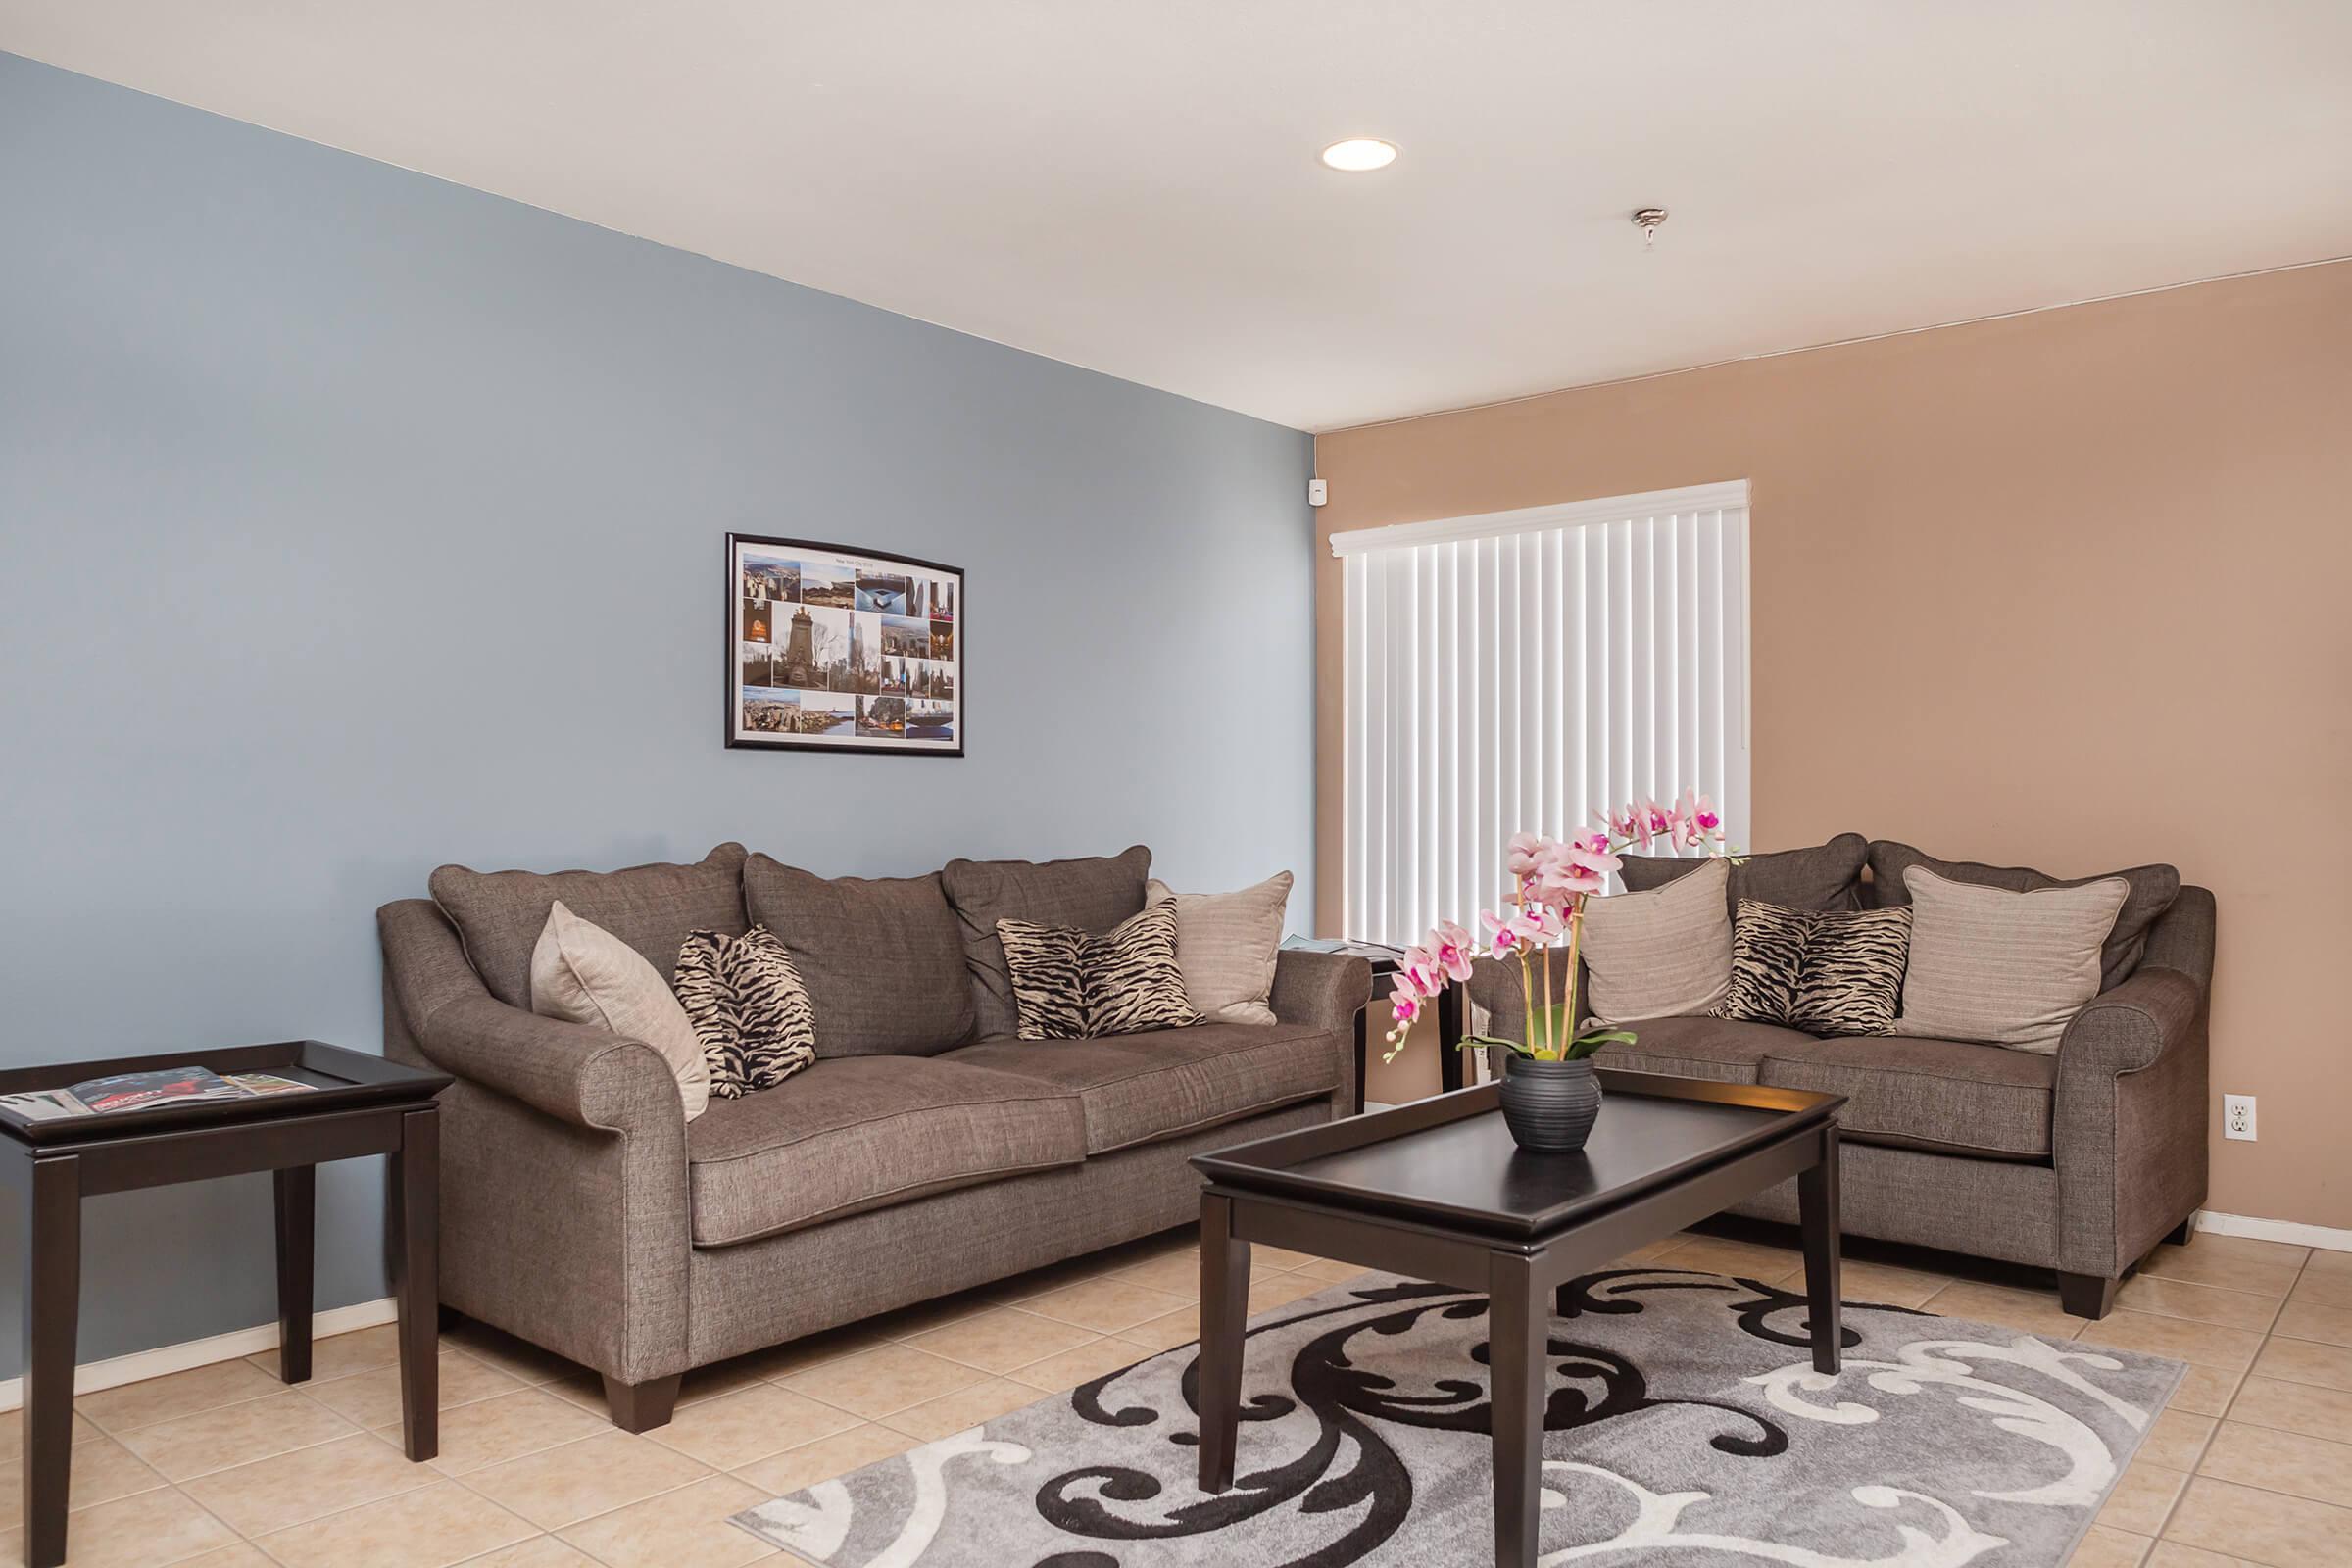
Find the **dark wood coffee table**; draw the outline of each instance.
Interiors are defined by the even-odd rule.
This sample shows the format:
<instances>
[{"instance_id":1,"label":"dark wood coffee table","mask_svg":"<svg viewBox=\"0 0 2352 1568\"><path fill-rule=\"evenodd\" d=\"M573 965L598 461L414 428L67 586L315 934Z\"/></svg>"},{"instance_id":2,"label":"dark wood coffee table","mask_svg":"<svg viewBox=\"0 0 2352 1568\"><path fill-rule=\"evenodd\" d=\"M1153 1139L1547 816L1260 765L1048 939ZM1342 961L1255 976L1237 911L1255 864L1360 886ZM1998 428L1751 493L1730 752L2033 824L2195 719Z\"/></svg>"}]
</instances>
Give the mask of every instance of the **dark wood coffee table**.
<instances>
[{"instance_id":1,"label":"dark wood coffee table","mask_svg":"<svg viewBox=\"0 0 2352 1568\"><path fill-rule=\"evenodd\" d=\"M315 1167L318 1162L374 1154L390 1155L387 1254L397 1304L404 1449L413 1462L437 1454L437 1095L451 1077L315 1041L294 1041L0 1070L0 1095L57 1088L104 1076L196 1064L220 1073L268 1072L312 1086L309 1092L207 1102L166 1102L147 1108L38 1121L0 1109L0 1175L13 1179L24 1218L23 1496L25 1562L32 1568L57 1568L66 1558L80 1275L81 1204L86 1197L263 1170L273 1172L281 1380L307 1381L312 1371Z\"/></svg>"},{"instance_id":2,"label":"dark wood coffee table","mask_svg":"<svg viewBox=\"0 0 2352 1568\"><path fill-rule=\"evenodd\" d=\"M1202 1177L1200 1375L1200 1486L1214 1493L1233 1486L1251 1244L1258 1242L1488 1294L1497 1564L1536 1562L1547 1331L1555 1292L1572 1279L1793 1176L1798 1178L1813 1366L1826 1373L1839 1368L1838 1112L1844 1097L1602 1070L1606 1099L1586 1150L1571 1155L1520 1152L1502 1122L1494 1084L1233 1147L1191 1160Z\"/></svg>"}]
</instances>

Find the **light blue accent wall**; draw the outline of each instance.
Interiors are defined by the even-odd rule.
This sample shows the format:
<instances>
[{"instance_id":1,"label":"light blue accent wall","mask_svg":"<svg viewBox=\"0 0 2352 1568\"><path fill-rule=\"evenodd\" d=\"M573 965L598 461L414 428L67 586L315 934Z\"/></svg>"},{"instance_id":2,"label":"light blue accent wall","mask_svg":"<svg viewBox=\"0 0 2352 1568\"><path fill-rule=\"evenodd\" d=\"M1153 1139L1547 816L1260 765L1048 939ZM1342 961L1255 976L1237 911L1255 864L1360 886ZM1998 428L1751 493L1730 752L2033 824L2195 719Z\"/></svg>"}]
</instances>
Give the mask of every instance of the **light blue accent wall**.
<instances>
[{"instance_id":1,"label":"light blue accent wall","mask_svg":"<svg viewBox=\"0 0 2352 1568\"><path fill-rule=\"evenodd\" d=\"M20 1064L305 1036L379 1049L377 905L421 892L435 863L556 868L693 858L730 837L825 873L916 873L955 856L1049 857L1150 844L1170 882L1215 890L1294 869L1298 925L1311 907L1312 661L1308 436L256 127L0 54L0 1060ZM965 566L969 754L959 760L723 750L723 535L731 529L863 544ZM257 1175L87 1203L81 1358L92 1360L273 1320L269 1180ZM319 1307L381 1297L379 1159L320 1170ZM0 1208L0 1376L18 1371L22 1216Z\"/></svg>"}]
</instances>

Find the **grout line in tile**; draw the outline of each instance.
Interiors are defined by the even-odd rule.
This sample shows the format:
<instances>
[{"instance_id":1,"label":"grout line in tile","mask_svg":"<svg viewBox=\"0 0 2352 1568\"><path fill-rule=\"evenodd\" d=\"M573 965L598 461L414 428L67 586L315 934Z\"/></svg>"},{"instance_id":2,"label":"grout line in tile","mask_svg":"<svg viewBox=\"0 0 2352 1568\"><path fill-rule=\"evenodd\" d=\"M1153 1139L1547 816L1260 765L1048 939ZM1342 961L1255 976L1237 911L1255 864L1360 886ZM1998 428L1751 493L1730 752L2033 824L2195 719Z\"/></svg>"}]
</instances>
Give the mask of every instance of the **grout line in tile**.
<instances>
[{"instance_id":1,"label":"grout line in tile","mask_svg":"<svg viewBox=\"0 0 2352 1568\"><path fill-rule=\"evenodd\" d=\"M228 1532L232 1542L251 1544L271 1562L279 1561L272 1554L263 1550L235 1526L221 1517L174 1483L168 1483L170 1489L182 1500ZM201 1555L201 1551L188 1554L192 1556ZM218 1546L206 1550L223 1549ZM174 1561L187 1561L184 1557Z\"/></svg>"},{"instance_id":2,"label":"grout line in tile","mask_svg":"<svg viewBox=\"0 0 2352 1568\"><path fill-rule=\"evenodd\" d=\"M2212 1480L2298 1502L2326 1507L2340 1513L2352 1514L2352 1507L2265 1485L2260 1482L2203 1476L2202 1472L2190 1471L2190 1482L2200 1479ZM2168 1529L2173 1512L2177 1510L2180 1500L2177 1496L2173 1509L2168 1510L2166 1524ZM2185 1497L2188 1488L2184 1485L2180 1497Z\"/></svg>"},{"instance_id":3,"label":"grout line in tile","mask_svg":"<svg viewBox=\"0 0 2352 1568\"><path fill-rule=\"evenodd\" d=\"M302 1386L282 1385L250 1396L225 1400L220 1403L180 1412L155 1420L122 1427L110 1426L80 1407L80 1400L90 1396L77 1395L74 1403L76 1413L82 1414L105 1436L119 1442L124 1435L195 1416L208 1414L270 1397L291 1388L298 1389ZM119 1387L138 1387L137 1382ZM160 1376L172 1376L177 1374L163 1374ZM146 1379L139 1382L156 1381Z\"/></svg>"},{"instance_id":4,"label":"grout line in tile","mask_svg":"<svg viewBox=\"0 0 2352 1568\"><path fill-rule=\"evenodd\" d=\"M315 1442L301 1443L258 1456L239 1460L177 1478L171 1483L175 1486L218 1475L251 1464L257 1464L347 1440L351 1436L368 1433L370 1429L346 1417L341 1417L353 1429ZM327 1411L340 1416L340 1412Z\"/></svg>"}]
</instances>

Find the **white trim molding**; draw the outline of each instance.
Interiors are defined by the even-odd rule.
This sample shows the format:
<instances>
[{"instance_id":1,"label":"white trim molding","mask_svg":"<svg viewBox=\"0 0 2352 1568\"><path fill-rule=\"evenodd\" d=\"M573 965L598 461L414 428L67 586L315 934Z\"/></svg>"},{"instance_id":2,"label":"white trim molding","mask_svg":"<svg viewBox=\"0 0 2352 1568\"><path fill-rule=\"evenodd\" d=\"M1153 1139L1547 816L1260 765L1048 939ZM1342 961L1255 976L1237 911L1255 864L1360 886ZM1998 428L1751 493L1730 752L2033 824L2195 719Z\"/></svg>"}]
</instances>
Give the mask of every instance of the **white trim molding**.
<instances>
[{"instance_id":1,"label":"white trim molding","mask_svg":"<svg viewBox=\"0 0 2352 1568\"><path fill-rule=\"evenodd\" d=\"M79 1365L75 1372L75 1395L84 1395L197 1367L238 1359L276 1348L280 1342L280 1328L275 1322ZM314 1340L392 1322L398 1317L394 1299L386 1298L315 1313ZM19 1409L23 1402L23 1378L0 1381L0 1412Z\"/></svg>"},{"instance_id":2,"label":"white trim molding","mask_svg":"<svg viewBox=\"0 0 2352 1568\"><path fill-rule=\"evenodd\" d=\"M1636 494L1607 497L1501 512L1335 532L1329 539L1332 555L1341 558L1382 549L1505 536L1533 531L1749 507L1749 480L1740 479Z\"/></svg>"},{"instance_id":3,"label":"white trim molding","mask_svg":"<svg viewBox=\"0 0 2352 1568\"><path fill-rule=\"evenodd\" d=\"M2194 1230L2276 1242L2336 1251L2352 1252L2352 1230L2306 1223L2236 1215L2201 1210L2194 1217Z\"/></svg>"}]
</instances>

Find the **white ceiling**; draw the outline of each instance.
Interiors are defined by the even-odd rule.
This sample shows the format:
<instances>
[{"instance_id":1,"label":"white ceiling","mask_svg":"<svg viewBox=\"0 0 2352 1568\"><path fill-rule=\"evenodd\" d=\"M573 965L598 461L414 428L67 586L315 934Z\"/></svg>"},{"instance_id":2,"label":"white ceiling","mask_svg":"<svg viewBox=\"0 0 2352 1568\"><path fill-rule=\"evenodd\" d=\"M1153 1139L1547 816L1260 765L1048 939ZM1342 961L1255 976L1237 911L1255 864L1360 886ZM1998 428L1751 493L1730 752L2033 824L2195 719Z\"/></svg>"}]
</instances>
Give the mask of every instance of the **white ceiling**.
<instances>
[{"instance_id":1,"label":"white ceiling","mask_svg":"<svg viewBox=\"0 0 2352 1568\"><path fill-rule=\"evenodd\" d=\"M1320 429L1726 359L2352 253L2352 4L2344 0L4 0L1 48L1293 426ZM1389 172L1348 177L1316 164L1322 144L1364 133L1403 147ZM1675 214L1646 256L1627 213L1650 203Z\"/></svg>"}]
</instances>

